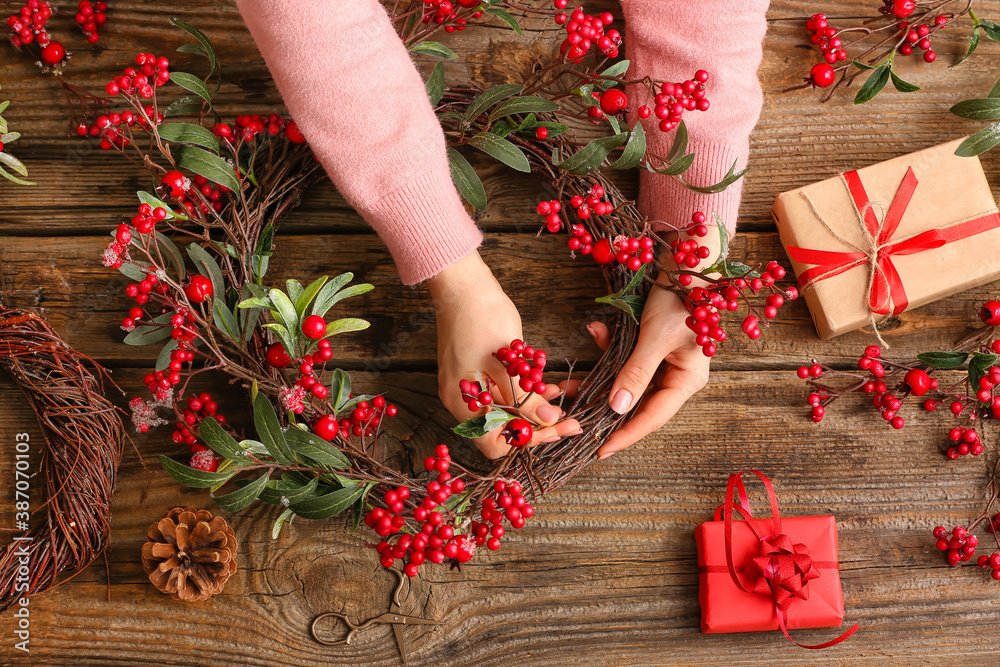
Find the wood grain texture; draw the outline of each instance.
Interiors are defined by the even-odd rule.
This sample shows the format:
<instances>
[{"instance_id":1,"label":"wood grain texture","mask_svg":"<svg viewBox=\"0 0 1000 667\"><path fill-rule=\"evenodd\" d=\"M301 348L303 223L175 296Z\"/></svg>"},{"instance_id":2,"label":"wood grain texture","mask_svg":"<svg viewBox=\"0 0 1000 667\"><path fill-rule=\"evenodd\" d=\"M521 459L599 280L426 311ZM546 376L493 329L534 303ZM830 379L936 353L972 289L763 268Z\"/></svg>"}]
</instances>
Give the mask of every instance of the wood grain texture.
<instances>
[{"instance_id":1,"label":"wood grain texture","mask_svg":"<svg viewBox=\"0 0 1000 667\"><path fill-rule=\"evenodd\" d=\"M806 419L803 385L789 371L811 356L848 366L872 336L859 332L821 343L802 304L796 303L754 344L734 335L715 362L711 382L668 425L628 451L588 468L565 487L543 499L534 518L496 553L485 553L457 572L431 566L415 584L403 610L445 622L441 627L406 629L412 665L851 665L995 664L1000 651L995 629L996 585L980 570L952 571L930 544L932 526L963 523L981 507L985 460L946 461L940 454L947 415L907 412L908 427L894 432L858 401L834 412L819 426ZM395 643L386 627L363 634L349 647L323 648L308 637L307 624L316 613L337 609L364 619L386 611L394 580L377 565L363 532L352 533L338 522L296 521L277 542L269 537L275 509L255 506L230 518L241 541L240 568L222 595L191 606L172 601L148 584L138 559L147 526L175 504L215 508L205 491L179 488L158 466L156 454L180 454L162 430L136 439L137 452L127 451L115 504L108 577L100 560L70 583L32 601L32 654L13 651L12 616L0 615L0 665L279 665L399 665ZM135 190L149 186L120 160L69 137L58 85L6 51L0 77L13 105L7 116L26 137L14 146L40 185L32 189L0 186L0 265L17 304L38 308L78 348L109 364L126 394L112 393L120 405L139 390L155 350L121 345L125 278L98 265L108 229L131 213ZM753 138L736 254L782 258L768 210L778 192L954 138L977 128L947 113L953 102L987 92L1000 67L1000 47L985 40L974 58L951 71L946 66L964 50L965 27L946 30L936 42L938 63L902 62L904 77L924 87L914 96L888 91L868 105L854 107L848 94L820 106L816 92L778 93L799 80L816 56L802 47L804 13L824 10L832 19L870 15L872 2L834 0L814 9L789 0L774 0L761 75L766 104ZM754 466L772 476L787 515L835 514L838 520L847 620L861 622L861 632L840 647L806 654L777 634L701 635L693 531L721 501L728 473ZM425 290L401 287L385 248L328 183L316 186L288 218L273 264L273 279L352 270L378 289L349 305L373 321L371 330L339 339L335 359L367 390L387 391L401 409L389 432L401 467L420 461L439 441L458 445L448 430L455 422L436 399L434 320ZM482 163L491 206L477 218L489 235L483 253L523 314L527 335L547 349L556 369L567 356L587 365L596 359L583 326L607 313L592 302L604 289L589 261L570 260L556 238L536 239L535 203L545 194L537 180ZM218 102L226 114L280 111L280 99L232 3L116 1L99 47L68 39L75 83L98 87L139 50L169 53L183 38L164 26L173 15L204 29L220 49L227 79ZM520 41L508 31L486 28L444 38L470 58L446 66L450 81L472 72L498 79L558 43L558 30L535 20ZM978 303L998 290L995 283L902 315L886 334L900 355L947 345L965 331ZM9 488L13 434L26 431L38 438L37 424L8 378L0 376L0 489ZM231 422L246 425L245 398L219 377L198 388L213 391ZM988 153L983 166L1000 196L1000 159ZM803 643L824 642L835 630L796 631ZM1000 0L977 3L980 16L1000 18ZM476 451L461 446L455 454L468 465L483 464ZM0 530L12 523L10 502L0 502ZM635 195L635 176L620 175L622 192ZM616 2L602 0L589 6L621 14ZM175 54L178 66L193 67L190 56Z\"/></svg>"}]
</instances>

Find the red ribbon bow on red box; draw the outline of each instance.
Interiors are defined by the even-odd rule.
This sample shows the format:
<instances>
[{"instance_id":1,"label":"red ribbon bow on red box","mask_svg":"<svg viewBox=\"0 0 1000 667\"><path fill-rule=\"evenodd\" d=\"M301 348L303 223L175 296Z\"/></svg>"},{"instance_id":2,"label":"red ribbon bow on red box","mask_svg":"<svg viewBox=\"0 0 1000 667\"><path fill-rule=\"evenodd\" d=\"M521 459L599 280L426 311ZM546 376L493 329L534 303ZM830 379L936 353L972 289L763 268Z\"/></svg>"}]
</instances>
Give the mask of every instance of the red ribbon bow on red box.
<instances>
[{"instance_id":1,"label":"red ribbon bow on red box","mask_svg":"<svg viewBox=\"0 0 1000 667\"><path fill-rule=\"evenodd\" d=\"M793 260L802 264L816 265L798 275L799 286L804 289L816 282L830 278L856 267L870 264L869 306L873 313L898 315L906 309L908 302L904 287L892 259L896 255L916 254L999 227L1000 215L996 212L959 222L948 227L926 231L897 241L892 240L919 182L909 167L888 209L880 222L857 171L845 172L842 176L854 203L869 249L859 248L841 238L825 221L813 205L813 210L822 224L839 240L855 248L857 252L830 251L789 246L787 250Z\"/></svg>"},{"instance_id":2,"label":"red ribbon bow on red box","mask_svg":"<svg viewBox=\"0 0 1000 667\"><path fill-rule=\"evenodd\" d=\"M757 470L750 470L731 475L728 481L725 504L722 508L724 521L725 549L728 571L735 584L743 591L771 597L774 601L779 627L788 640L803 648L820 649L835 645L847 639L859 629L857 623L839 637L819 645L802 645L792 639L787 630L786 611L796 599L809 599L808 582L820 576L819 567L831 567L831 564L815 562L810 556L807 544L793 544L791 539L782 532L780 512L775 492L768 478ZM746 568L749 576L756 569L756 577L752 586L747 586L740 577L734 562L732 539L734 512L739 513L760 541L760 553L752 559L753 568ZM772 532L766 532L762 524L753 518L742 478L748 471L760 478L766 488L771 508ZM739 493L741 503L735 503L733 496L735 490Z\"/></svg>"}]
</instances>

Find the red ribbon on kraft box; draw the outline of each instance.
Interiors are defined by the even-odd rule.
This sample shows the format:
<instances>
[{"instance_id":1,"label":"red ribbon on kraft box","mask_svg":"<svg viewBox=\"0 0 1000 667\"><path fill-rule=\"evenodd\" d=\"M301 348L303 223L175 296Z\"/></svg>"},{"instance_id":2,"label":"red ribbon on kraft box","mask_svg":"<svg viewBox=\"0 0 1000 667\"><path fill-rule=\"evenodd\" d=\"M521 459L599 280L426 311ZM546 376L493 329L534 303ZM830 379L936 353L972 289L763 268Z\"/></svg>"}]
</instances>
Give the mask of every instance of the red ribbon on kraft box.
<instances>
[{"instance_id":1,"label":"red ribbon on kraft box","mask_svg":"<svg viewBox=\"0 0 1000 667\"><path fill-rule=\"evenodd\" d=\"M715 521L703 523L696 530L700 584L699 598L702 606L702 631L708 633L780 629L788 640L803 648L823 649L844 641L859 629L856 623L839 637L817 645L802 645L790 638L789 629L839 626L843 619L843 599L838 570L836 522L832 516L782 518L775 493L769 479L754 469L729 476L725 504L716 509ZM756 475L767 489L771 512L771 519L753 518L742 477L749 473ZM743 521L734 521L734 513L743 517ZM739 494L740 502L734 503L734 492ZM726 559L723 566L720 550Z\"/></svg>"},{"instance_id":2,"label":"red ribbon on kraft box","mask_svg":"<svg viewBox=\"0 0 1000 667\"><path fill-rule=\"evenodd\" d=\"M869 248L860 248L842 239L813 207L815 215L827 229L846 244L854 248L855 252L831 251L790 246L786 249L793 261L814 266L798 275L799 286L804 289L817 282L840 274L854 268L869 265L869 305L872 313L897 315L903 312L908 305L905 289L892 260L894 255L908 255L938 248L946 244L1000 227L1000 215L994 212L955 223L947 227L931 230L898 240L892 241L918 183L912 168L908 169L888 209L879 220L857 171L847 172L841 175L854 203L866 239L869 243Z\"/></svg>"}]
</instances>

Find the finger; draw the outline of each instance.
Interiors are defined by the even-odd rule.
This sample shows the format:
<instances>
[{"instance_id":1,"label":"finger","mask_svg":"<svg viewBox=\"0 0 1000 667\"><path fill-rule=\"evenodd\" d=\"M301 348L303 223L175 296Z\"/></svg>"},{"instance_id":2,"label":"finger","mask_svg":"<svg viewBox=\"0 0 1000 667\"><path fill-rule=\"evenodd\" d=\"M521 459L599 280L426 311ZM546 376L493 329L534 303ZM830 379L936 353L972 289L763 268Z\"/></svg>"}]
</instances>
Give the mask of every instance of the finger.
<instances>
[{"instance_id":1,"label":"finger","mask_svg":"<svg viewBox=\"0 0 1000 667\"><path fill-rule=\"evenodd\" d=\"M524 417L542 426L549 426L555 423L561 417L561 409L549 403L546 399L539 395L534 393L527 396L517 411Z\"/></svg>"},{"instance_id":2,"label":"finger","mask_svg":"<svg viewBox=\"0 0 1000 667\"><path fill-rule=\"evenodd\" d=\"M587 325L587 330L594 339L599 348L604 352L609 347L610 341L610 333L607 326L603 322L595 321Z\"/></svg>"},{"instance_id":3,"label":"finger","mask_svg":"<svg viewBox=\"0 0 1000 667\"><path fill-rule=\"evenodd\" d=\"M583 380L567 380L559 383L559 387L563 390L568 398L572 398L576 396Z\"/></svg>"},{"instance_id":4,"label":"finger","mask_svg":"<svg viewBox=\"0 0 1000 667\"><path fill-rule=\"evenodd\" d=\"M542 443L553 442L561 438L579 434L583 431L578 421L574 419L568 419L551 426L534 429L530 446ZM473 442L487 458L498 459L508 454L512 448L507 442L503 434L503 427L499 427L489 432L484 436L473 439Z\"/></svg>"},{"instance_id":5,"label":"finger","mask_svg":"<svg viewBox=\"0 0 1000 667\"><path fill-rule=\"evenodd\" d=\"M512 448L506 441L502 434L502 427L498 427L479 438L472 439L472 441L485 457L492 459L499 459L506 455Z\"/></svg>"},{"instance_id":6,"label":"finger","mask_svg":"<svg viewBox=\"0 0 1000 667\"><path fill-rule=\"evenodd\" d=\"M551 402L555 399L560 397L564 394L561 386L552 384L546 384L546 390L541 395L544 400Z\"/></svg>"},{"instance_id":7,"label":"finger","mask_svg":"<svg viewBox=\"0 0 1000 667\"><path fill-rule=\"evenodd\" d=\"M619 372L609 394L610 407L619 414L626 414L645 392L660 365L670 349L670 341L665 337L660 335L656 326L640 330L638 342L631 356Z\"/></svg>"},{"instance_id":8,"label":"finger","mask_svg":"<svg viewBox=\"0 0 1000 667\"><path fill-rule=\"evenodd\" d=\"M582 430L578 421L574 419L566 419L552 426L543 428L536 429L533 433L531 445L554 442L562 438L580 434Z\"/></svg>"},{"instance_id":9,"label":"finger","mask_svg":"<svg viewBox=\"0 0 1000 667\"><path fill-rule=\"evenodd\" d=\"M635 414L602 445L598 452L599 459L604 459L616 452L625 449L650 433L660 428L675 415L680 408L702 385L695 374L688 370L674 366L666 372L662 388L649 396Z\"/></svg>"}]
</instances>

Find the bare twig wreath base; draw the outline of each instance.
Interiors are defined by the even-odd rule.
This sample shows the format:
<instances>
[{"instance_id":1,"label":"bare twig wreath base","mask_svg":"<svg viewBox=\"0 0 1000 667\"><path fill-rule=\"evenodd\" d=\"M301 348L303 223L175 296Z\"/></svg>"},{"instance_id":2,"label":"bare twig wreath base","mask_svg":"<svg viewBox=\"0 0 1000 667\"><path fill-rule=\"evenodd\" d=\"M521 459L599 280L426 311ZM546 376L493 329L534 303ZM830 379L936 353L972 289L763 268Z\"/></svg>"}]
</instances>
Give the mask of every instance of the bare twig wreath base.
<instances>
[{"instance_id":1,"label":"bare twig wreath base","mask_svg":"<svg viewBox=\"0 0 1000 667\"><path fill-rule=\"evenodd\" d=\"M124 432L118 409L103 395L103 382L86 367L91 364L100 376L104 370L95 362L66 344L43 317L28 311L0 306L0 368L9 374L36 413L42 435L43 450L36 477L44 483L45 502L31 513L45 512L45 517L0 552L0 612L8 608L21 598L45 591L81 572L108 546L111 514L110 507L118 467L122 459ZM27 557L27 576L22 568Z\"/></svg>"}]
</instances>

